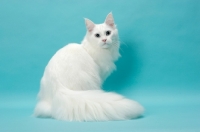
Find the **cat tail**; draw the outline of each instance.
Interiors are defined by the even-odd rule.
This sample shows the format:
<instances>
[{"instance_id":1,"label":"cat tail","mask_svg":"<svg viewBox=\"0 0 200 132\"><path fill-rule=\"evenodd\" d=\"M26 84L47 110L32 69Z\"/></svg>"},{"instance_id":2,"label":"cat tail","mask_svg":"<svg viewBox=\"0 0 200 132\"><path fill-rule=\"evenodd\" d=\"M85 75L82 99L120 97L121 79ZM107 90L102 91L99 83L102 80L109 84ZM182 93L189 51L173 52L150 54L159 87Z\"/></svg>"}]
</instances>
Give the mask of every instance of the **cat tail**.
<instances>
[{"instance_id":1,"label":"cat tail","mask_svg":"<svg viewBox=\"0 0 200 132\"><path fill-rule=\"evenodd\" d=\"M139 117L143 112L144 110L142 106L138 103L134 101L125 98L115 93L109 92L105 92L101 90L95 90L79 91L75 91L67 89L59 89L56 93L55 97L53 98L51 110L51 117L59 120L78 121L96 121L117 120L126 120Z\"/></svg>"}]
</instances>

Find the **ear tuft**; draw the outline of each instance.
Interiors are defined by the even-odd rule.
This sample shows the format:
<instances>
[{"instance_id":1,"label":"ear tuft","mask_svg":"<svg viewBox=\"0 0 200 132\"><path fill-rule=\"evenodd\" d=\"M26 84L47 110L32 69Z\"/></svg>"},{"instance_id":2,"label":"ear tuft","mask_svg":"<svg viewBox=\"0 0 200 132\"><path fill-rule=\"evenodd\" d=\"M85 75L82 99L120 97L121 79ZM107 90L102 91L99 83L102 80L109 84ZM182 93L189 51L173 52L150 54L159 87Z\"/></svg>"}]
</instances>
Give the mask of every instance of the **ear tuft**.
<instances>
[{"instance_id":1,"label":"ear tuft","mask_svg":"<svg viewBox=\"0 0 200 132\"><path fill-rule=\"evenodd\" d=\"M114 19L111 11L107 16L105 22L105 23L113 28L114 28L115 24L114 23Z\"/></svg>"},{"instance_id":2,"label":"ear tuft","mask_svg":"<svg viewBox=\"0 0 200 132\"><path fill-rule=\"evenodd\" d=\"M92 31L95 26L95 24L90 20L86 18L84 18L85 20L86 27L89 32L93 32Z\"/></svg>"}]
</instances>

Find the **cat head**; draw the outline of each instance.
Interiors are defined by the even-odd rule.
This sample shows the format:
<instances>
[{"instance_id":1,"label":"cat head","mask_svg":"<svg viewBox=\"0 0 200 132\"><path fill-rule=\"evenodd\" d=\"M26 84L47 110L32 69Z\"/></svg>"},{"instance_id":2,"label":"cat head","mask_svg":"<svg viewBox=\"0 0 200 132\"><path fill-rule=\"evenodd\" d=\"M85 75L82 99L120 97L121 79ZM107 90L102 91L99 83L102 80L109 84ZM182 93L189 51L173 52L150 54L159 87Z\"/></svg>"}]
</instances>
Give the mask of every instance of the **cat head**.
<instances>
[{"instance_id":1,"label":"cat head","mask_svg":"<svg viewBox=\"0 0 200 132\"><path fill-rule=\"evenodd\" d=\"M115 24L114 21L112 13L109 13L106 18L104 23L100 24L95 24L90 20L86 18L85 17L85 22L87 30L86 39L94 46L101 47L99 48L107 49L111 47L117 43L118 41L118 32Z\"/></svg>"}]
</instances>

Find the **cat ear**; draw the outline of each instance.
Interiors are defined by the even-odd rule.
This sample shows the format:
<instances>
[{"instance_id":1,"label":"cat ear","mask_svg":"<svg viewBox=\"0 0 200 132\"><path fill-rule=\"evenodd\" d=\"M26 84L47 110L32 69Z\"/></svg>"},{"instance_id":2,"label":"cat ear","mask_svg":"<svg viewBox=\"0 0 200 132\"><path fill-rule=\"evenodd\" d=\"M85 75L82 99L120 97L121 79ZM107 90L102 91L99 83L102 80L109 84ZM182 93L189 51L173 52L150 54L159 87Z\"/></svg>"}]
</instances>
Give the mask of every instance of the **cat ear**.
<instances>
[{"instance_id":1,"label":"cat ear","mask_svg":"<svg viewBox=\"0 0 200 132\"><path fill-rule=\"evenodd\" d=\"M114 20L112 13L111 11L107 16L105 22L103 23L105 23L113 28L115 27Z\"/></svg>"},{"instance_id":2,"label":"cat ear","mask_svg":"<svg viewBox=\"0 0 200 132\"><path fill-rule=\"evenodd\" d=\"M84 18L85 20L86 27L89 32L91 32L95 26L95 24L90 20L86 18Z\"/></svg>"}]
</instances>

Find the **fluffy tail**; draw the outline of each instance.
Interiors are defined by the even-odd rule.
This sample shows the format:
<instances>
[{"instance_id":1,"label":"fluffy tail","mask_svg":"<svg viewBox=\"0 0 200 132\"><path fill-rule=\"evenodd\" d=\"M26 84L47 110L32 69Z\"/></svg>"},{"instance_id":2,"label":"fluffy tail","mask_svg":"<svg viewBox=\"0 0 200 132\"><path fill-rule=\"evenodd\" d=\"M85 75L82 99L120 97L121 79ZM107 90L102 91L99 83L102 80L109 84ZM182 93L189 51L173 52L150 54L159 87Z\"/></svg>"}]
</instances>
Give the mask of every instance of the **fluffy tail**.
<instances>
[{"instance_id":1,"label":"fluffy tail","mask_svg":"<svg viewBox=\"0 0 200 132\"><path fill-rule=\"evenodd\" d=\"M39 117L50 117L61 120L78 121L96 121L117 120L125 120L140 117L144 110L142 106L138 103L134 101L130 100L127 99L117 94L109 92L108 93L101 90L76 91L68 90L64 89L58 91L52 101L53 102L41 101L40 101L36 107L35 111L35 115Z\"/></svg>"}]
</instances>

